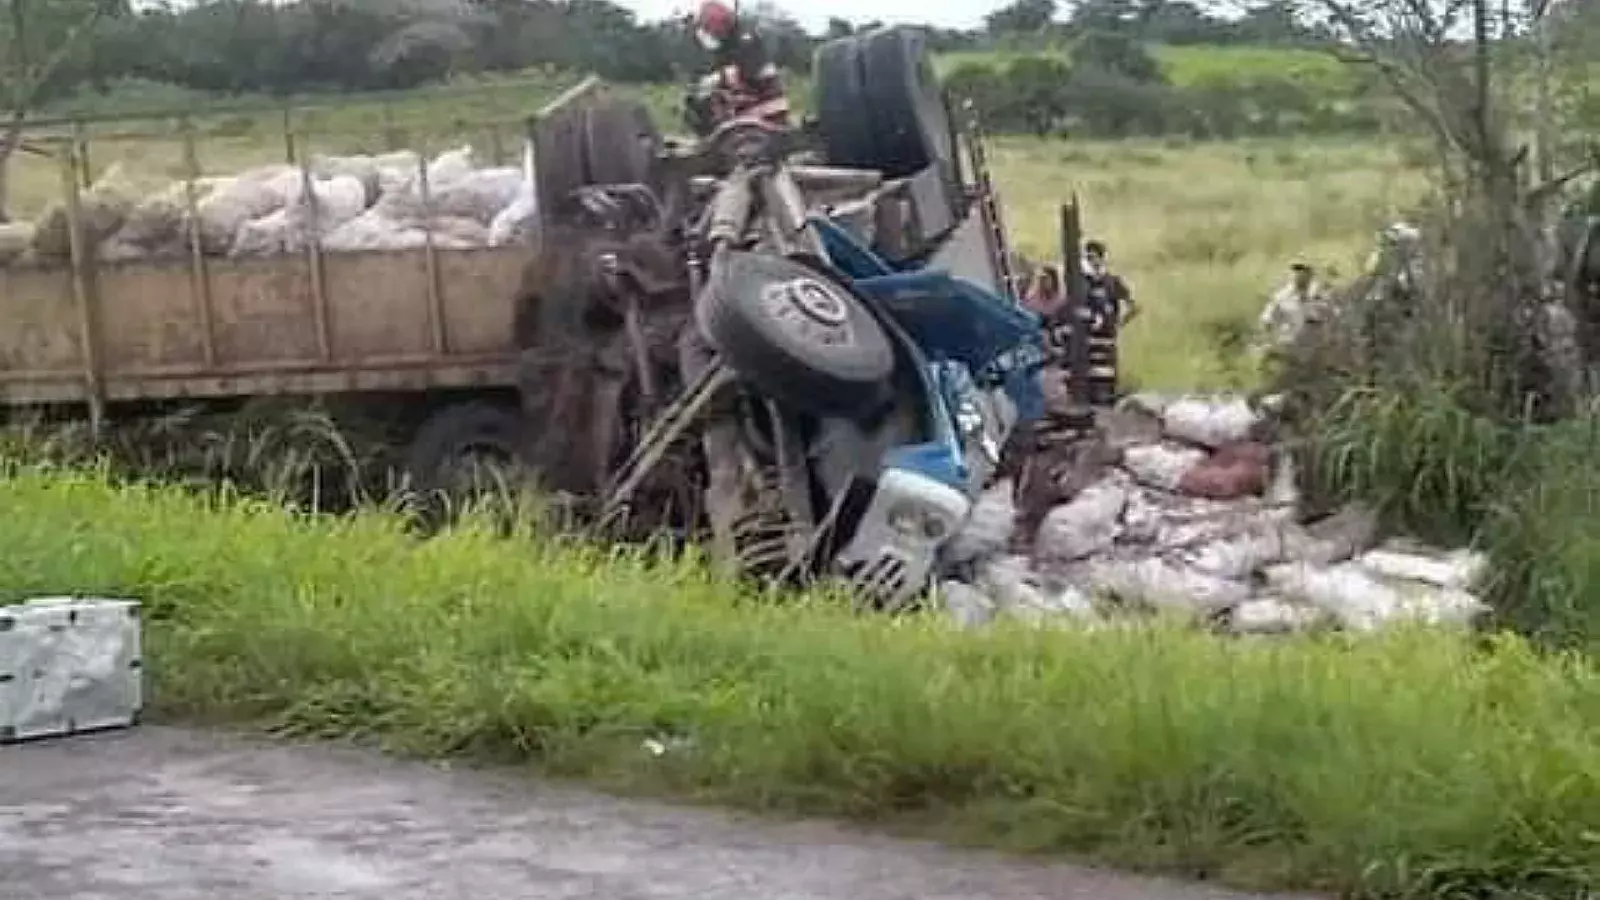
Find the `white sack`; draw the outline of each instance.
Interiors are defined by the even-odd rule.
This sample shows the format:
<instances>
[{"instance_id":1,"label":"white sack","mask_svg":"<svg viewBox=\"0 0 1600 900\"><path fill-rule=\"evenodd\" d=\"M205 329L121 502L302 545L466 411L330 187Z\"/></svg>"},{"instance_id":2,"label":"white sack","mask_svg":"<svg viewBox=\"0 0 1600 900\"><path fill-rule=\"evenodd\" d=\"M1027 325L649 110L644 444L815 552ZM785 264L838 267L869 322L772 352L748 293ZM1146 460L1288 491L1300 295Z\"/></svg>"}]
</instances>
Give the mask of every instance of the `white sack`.
<instances>
[{"instance_id":1,"label":"white sack","mask_svg":"<svg viewBox=\"0 0 1600 900\"><path fill-rule=\"evenodd\" d=\"M420 155L414 151L407 150L388 153L373 158L378 174L379 197L408 190L417 181L421 163Z\"/></svg>"},{"instance_id":2,"label":"white sack","mask_svg":"<svg viewBox=\"0 0 1600 900\"><path fill-rule=\"evenodd\" d=\"M1283 529L1272 525L1251 528L1245 532L1205 544L1183 555L1183 560L1197 571L1216 577L1237 580L1247 579L1260 568L1280 562L1284 559L1285 545Z\"/></svg>"},{"instance_id":3,"label":"white sack","mask_svg":"<svg viewBox=\"0 0 1600 900\"><path fill-rule=\"evenodd\" d=\"M940 584L938 594L943 606L955 622L962 627L973 627L987 624L993 620L997 611L994 601L980 589L959 581L949 580Z\"/></svg>"},{"instance_id":4,"label":"white sack","mask_svg":"<svg viewBox=\"0 0 1600 900\"><path fill-rule=\"evenodd\" d=\"M1212 576L1156 557L1130 561L1115 560L1095 562L1090 568L1091 588L1098 593L1107 593L1127 602L1145 604L1157 610L1205 616L1229 609L1250 598L1250 589L1245 584Z\"/></svg>"},{"instance_id":5,"label":"white sack","mask_svg":"<svg viewBox=\"0 0 1600 900\"><path fill-rule=\"evenodd\" d=\"M17 221L17 222L0 223L0 265L8 265L14 262L33 246L36 233L36 226L30 222Z\"/></svg>"},{"instance_id":6,"label":"white sack","mask_svg":"<svg viewBox=\"0 0 1600 900\"><path fill-rule=\"evenodd\" d=\"M315 210L307 197L304 181L288 194L285 210L290 224L308 235L313 220L325 234L364 213L366 190L359 178L347 174L326 179L316 179L310 182L310 197L314 198Z\"/></svg>"},{"instance_id":7,"label":"white sack","mask_svg":"<svg viewBox=\"0 0 1600 900\"><path fill-rule=\"evenodd\" d=\"M1141 484L1167 491L1175 491L1184 475L1207 456L1204 452L1196 449L1157 444L1153 445L1128 447L1123 452L1122 467Z\"/></svg>"},{"instance_id":8,"label":"white sack","mask_svg":"<svg viewBox=\"0 0 1600 900\"><path fill-rule=\"evenodd\" d=\"M1370 547L1377 533L1377 516L1372 510L1358 506L1350 506L1301 530L1286 534L1286 558L1295 561L1324 565L1348 560Z\"/></svg>"},{"instance_id":9,"label":"white sack","mask_svg":"<svg viewBox=\"0 0 1600 900\"><path fill-rule=\"evenodd\" d=\"M1021 621L1037 623L1068 616L1087 617L1095 613L1092 604L1082 592L1072 588L1049 590L1041 586L1025 558L1014 556L1004 556L987 560L978 569L978 586L993 599L999 613Z\"/></svg>"},{"instance_id":10,"label":"white sack","mask_svg":"<svg viewBox=\"0 0 1600 900\"><path fill-rule=\"evenodd\" d=\"M355 178L363 187L364 197L363 207L369 206L377 200L382 190L380 168L378 162L374 157L365 155L339 156L314 155L309 166L313 176L320 180L329 180L341 177Z\"/></svg>"},{"instance_id":11,"label":"white sack","mask_svg":"<svg viewBox=\"0 0 1600 900\"><path fill-rule=\"evenodd\" d=\"M1139 392L1127 396L1117 406L1158 418L1162 417L1167 409L1176 399L1165 395L1148 392Z\"/></svg>"},{"instance_id":12,"label":"white sack","mask_svg":"<svg viewBox=\"0 0 1600 900\"><path fill-rule=\"evenodd\" d=\"M1035 552L1041 562L1052 563L1072 562L1109 549L1115 541L1120 531L1119 521L1127 505L1129 490L1115 479L1105 479L1083 489L1069 502L1055 507L1045 516L1036 539Z\"/></svg>"},{"instance_id":13,"label":"white sack","mask_svg":"<svg viewBox=\"0 0 1600 900\"><path fill-rule=\"evenodd\" d=\"M148 251L169 245L185 236L188 217L188 184L183 181L178 181L140 201L131 211L115 237L117 242ZM197 209L224 179L203 177L195 179L193 187Z\"/></svg>"},{"instance_id":14,"label":"white sack","mask_svg":"<svg viewBox=\"0 0 1600 900\"><path fill-rule=\"evenodd\" d=\"M539 211L535 190L532 185L524 183L513 201L494 216L490 224L488 244L496 247L529 240L536 233L539 220Z\"/></svg>"},{"instance_id":15,"label":"white sack","mask_svg":"<svg viewBox=\"0 0 1600 900\"><path fill-rule=\"evenodd\" d=\"M959 565L1004 552L1012 540L1017 512L1013 501L1014 483L1009 479L1002 479L979 496L967 520L962 527L940 551L946 562Z\"/></svg>"},{"instance_id":16,"label":"white sack","mask_svg":"<svg viewBox=\"0 0 1600 900\"><path fill-rule=\"evenodd\" d=\"M425 204L419 186L385 195L376 206L385 216L400 221L434 216L471 219L488 228L499 213L515 202L523 186L521 173L515 167L468 171L448 184L432 186Z\"/></svg>"},{"instance_id":17,"label":"white sack","mask_svg":"<svg viewBox=\"0 0 1600 900\"><path fill-rule=\"evenodd\" d=\"M82 235L90 251L120 228L139 199L139 188L125 173L120 163L112 163L102 174L79 198L79 210ZM65 258L71 256L71 240L70 229L64 199L51 204L37 221L32 248L42 257Z\"/></svg>"},{"instance_id":18,"label":"white sack","mask_svg":"<svg viewBox=\"0 0 1600 900\"><path fill-rule=\"evenodd\" d=\"M1415 583L1407 584L1384 582L1354 562L1326 568L1305 564L1291 564L1270 569L1266 573L1269 585L1286 599L1310 604L1326 611L1344 627L1354 631L1370 632L1399 621L1412 621L1435 625L1463 626L1469 624L1487 608L1479 599L1467 592Z\"/></svg>"},{"instance_id":19,"label":"white sack","mask_svg":"<svg viewBox=\"0 0 1600 900\"><path fill-rule=\"evenodd\" d=\"M198 212L202 244L207 253L223 254L230 250L234 239L246 223L262 218L282 208L292 196L298 196L302 174L293 166L275 165L249 171L219 185L200 203Z\"/></svg>"},{"instance_id":20,"label":"white sack","mask_svg":"<svg viewBox=\"0 0 1600 900\"><path fill-rule=\"evenodd\" d=\"M1211 399L1186 397L1167 406L1161 416L1165 433L1170 437L1214 449L1232 443L1247 439L1260 418L1245 399L1238 397Z\"/></svg>"},{"instance_id":21,"label":"white sack","mask_svg":"<svg viewBox=\"0 0 1600 900\"><path fill-rule=\"evenodd\" d=\"M426 246L427 236L421 229L393 221L373 211L369 211L330 231L325 237L322 244L323 248L332 252L351 252L371 250L398 250L422 248Z\"/></svg>"},{"instance_id":22,"label":"white sack","mask_svg":"<svg viewBox=\"0 0 1600 900\"><path fill-rule=\"evenodd\" d=\"M1428 555L1404 551L1389 547L1381 547L1361 555L1357 561L1361 566L1377 576L1392 579L1418 581L1438 587L1459 590L1470 590L1476 587L1487 569L1488 560L1485 555L1467 550L1459 550L1441 555Z\"/></svg>"},{"instance_id":23,"label":"white sack","mask_svg":"<svg viewBox=\"0 0 1600 900\"><path fill-rule=\"evenodd\" d=\"M431 193L435 192L448 186L470 173L476 168L476 161L473 149L470 144L441 153L427 164L427 174Z\"/></svg>"},{"instance_id":24,"label":"white sack","mask_svg":"<svg viewBox=\"0 0 1600 900\"><path fill-rule=\"evenodd\" d=\"M1229 616L1229 629L1238 634L1289 634L1305 630L1318 624L1325 615L1319 610L1308 606L1289 603L1278 598L1264 597L1246 601L1232 610Z\"/></svg>"},{"instance_id":25,"label":"white sack","mask_svg":"<svg viewBox=\"0 0 1600 900\"><path fill-rule=\"evenodd\" d=\"M1292 454L1281 451L1275 454L1276 460L1264 496L1267 505L1286 507L1298 507L1301 499L1298 477L1298 468Z\"/></svg>"},{"instance_id":26,"label":"white sack","mask_svg":"<svg viewBox=\"0 0 1600 900\"><path fill-rule=\"evenodd\" d=\"M264 216L248 221L241 226L230 244L229 255L236 258L274 256L289 252L291 245L298 242L298 238L291 236L291 231L296 230L287 209L280 209Z\"/></svg>"}]
</instances>

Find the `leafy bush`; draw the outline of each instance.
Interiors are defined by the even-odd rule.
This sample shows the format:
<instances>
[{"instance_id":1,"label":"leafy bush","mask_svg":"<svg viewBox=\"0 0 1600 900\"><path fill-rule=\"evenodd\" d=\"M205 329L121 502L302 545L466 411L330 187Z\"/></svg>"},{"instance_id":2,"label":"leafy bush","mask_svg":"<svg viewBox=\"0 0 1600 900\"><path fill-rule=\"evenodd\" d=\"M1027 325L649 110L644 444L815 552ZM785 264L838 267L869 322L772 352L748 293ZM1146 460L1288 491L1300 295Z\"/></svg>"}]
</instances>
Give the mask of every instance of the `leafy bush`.
<instances>
[{"instance_id":1,"label":"leafy bush","mask_svg":"<svg viewBox=\"0 0 1600 900\"><path fill-rule=\"evenodd\" d=\"M967 57L950 70L946 82L953 95L970 100L982 113L986 125L993 131L1038 134L1064 132L1075 136L1113 138L1135 136L1182 135L1214 140L1286 134L1372 133L1380 126L1380 107L1320 92L1299 83L1293 76L1256 73L1245 79L1206 78L1187 84L1169 83L1157 61L1136 43L1118 37L1079 41L1070 57L1025 53L1008 57Z\"/></svg>"}]
</instances>

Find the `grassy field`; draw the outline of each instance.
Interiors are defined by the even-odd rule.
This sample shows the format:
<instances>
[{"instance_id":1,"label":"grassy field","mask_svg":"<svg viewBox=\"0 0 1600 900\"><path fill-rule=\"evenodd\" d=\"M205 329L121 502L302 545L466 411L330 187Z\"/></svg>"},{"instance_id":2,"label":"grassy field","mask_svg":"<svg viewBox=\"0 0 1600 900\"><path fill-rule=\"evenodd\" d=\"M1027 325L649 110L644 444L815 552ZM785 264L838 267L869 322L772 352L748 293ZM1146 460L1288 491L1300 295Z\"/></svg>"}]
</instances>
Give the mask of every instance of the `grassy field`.
<instances>
[{"instance_id":1,"label":"grassy field","mask_svg":"<svg viewBox=\"0 0 1600 900\"><path fill-rule=\"evenodd\" d=\"M991 155L1014 237L1023 252L1037 258L1058 258L1057 205L1076 192L1086 204L1086 228L1109 243L1117 266L1133 285L1145 312L1126 335L1125 368L1137 382L1162 389L1224 384L1232 375L1219 367L1208 337L1216 324L1250 321L1297 255L1347 276L1368 250L1375 229L1419 196L1420 177L1395 148L1371 141L1270 140L1208 144L1183 142L1077 142L1000 138ZM288 117L298 152L379 151L399 146L438 150L471 141L488 160L516 161L526 116L571 81L553 76L456 84L397 96L300 106ZM195 116L200 162L205 173L226 173L286 158L283 112L233 111ZM99 172L115 160L141 179L154 182L184 175L183 145L173 120L94 123L88 127L90 164ZM17 213L31 215L60 194L60 164L32 156L18 159L13 197ZM169 107L179 99L160 89L135 85L121 91L123 110ZM672 92L664 87L649 94L658 115L670 123ZM107 109L85 104L82 112L105 113Z\"/></svg>"},{"instance_id":2,"label":"grassy field","mask_svg":"<svg viewBox=\"0 0 1600 900\"><path fill-rule=\"evenodd\" d=\"M1422 177L1396 149L1371 142L1330 143L1290 140L1218 143L1079 143L1001 140L992 156L1015 241L1030 256L1059 258L1057 205L1076 191L1085 205L1085 231L1107 241L1114 266L1130 281L1142 314L1127 330L1122 359L1131 380L1149 388L1176 389L1225 385L1238 374L1221 367L1212 337L1220 326L1253 322L1271 292L1282 283L1290 262L1299 257L1324 269L1330 277L1351 277L1371 249L1375 230L1421 196Z\"/></svg>"},{"instance_id":3,"label":"grassy field","mask_svg":"<svg viewBox=\"0 0 1600 900\"><path fill-rule=\"evenodd\" d=\"M162 717L266 726L288 735L362 739L425 755L474 754L612 786L774 811L837 814L1004 848L1058 852L1259 886L1299 885L1363 897L1574 897L1600 886L1594 839L1600 832L1600 677L1586 662L1538 656L1511 639L1486 650L1441 635L1411 634L1357 641L1228 642L1166 629L957 631L939 619L858 617L823 597L776 603L740 595L693 564L606 553L527 534L507 540L469 528L420 545L382 514L305 520L265 503L209 500L165 489L111 486L94 476L11 468L0 481L0 579L8 596L79 591L144 599L155 702ZM651 737L675 747L658 758L640 748Z\"/></svg>"}]
</instances>

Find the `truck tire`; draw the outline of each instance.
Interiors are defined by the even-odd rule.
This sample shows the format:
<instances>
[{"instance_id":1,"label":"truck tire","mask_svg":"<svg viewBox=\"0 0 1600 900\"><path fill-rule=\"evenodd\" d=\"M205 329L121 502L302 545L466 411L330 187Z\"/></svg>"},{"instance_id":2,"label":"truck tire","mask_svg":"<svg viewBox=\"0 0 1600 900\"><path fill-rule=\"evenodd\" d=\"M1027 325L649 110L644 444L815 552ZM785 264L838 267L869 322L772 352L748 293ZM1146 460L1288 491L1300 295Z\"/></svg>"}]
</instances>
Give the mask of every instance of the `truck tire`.
<instances>
[{"instance_id":1,"label":"truck tire","mask_svg":"<svg viewBox=\"0 0 1600 900\"><path fill-rule=\"evenodd\" d=\"M586 167L586 183L592 185L641 184L658 188L658 156L664 139L656 128L646 107L640 103L612 99L585 110L584 133L584 152Z\"/></svg>"},{"instance_id":2,"label":"truck tire","mask_svg":"<svg viewBox=\"0 0 1600 900\"><path fill-rule=\"evenodd\" d=\"M697 302L696 312L702 332L735 372L786 406L818 416L850 417L869 414L884 402L896 360L885 331L862 302L841 285L809 267L779 256L734 250L718 265Z\"/></svg>"},{"instance_id":3,"label":"truck tire","mask_svg":"<svg viewBox=\"0 0 1600 900\"><path fill-rule=\"evenodd\" d=\"M406 468L418 490L428 492L449 489L455 485L463 463L475 458L488 457L509 466L520 465L524 443L524 422L517 409L482 401L473 401L448 407L430 416L417 431L407 451Z\"/></svg>"},{"instance_id":4,"label":"truck tire","mask_svg":"<svg viewBox=\"0 0 1600 900\"><path fill-rule=\"evenodd\" d=\"M949 112L922 33L918 29L894 27L869 33L861 42L862 77L871 121L875 127L879 167L890 178L906 177L936 165L947 184L953 184L956 161Z\"/></svg>"},{"instance_id":5,"label":"truck tire","mask_svg":"<svg viewBox=\"0 0 1600 900\"><path fill-rule=\"evenodd\" d=\"M876 169L879 161L875 151L876 139L872 118L867 109L861 52L862 44L857 37L845 37L830 41L819 47L814 56L814 102L826 160L830 165Z\"/></svg>"}]
</instances>

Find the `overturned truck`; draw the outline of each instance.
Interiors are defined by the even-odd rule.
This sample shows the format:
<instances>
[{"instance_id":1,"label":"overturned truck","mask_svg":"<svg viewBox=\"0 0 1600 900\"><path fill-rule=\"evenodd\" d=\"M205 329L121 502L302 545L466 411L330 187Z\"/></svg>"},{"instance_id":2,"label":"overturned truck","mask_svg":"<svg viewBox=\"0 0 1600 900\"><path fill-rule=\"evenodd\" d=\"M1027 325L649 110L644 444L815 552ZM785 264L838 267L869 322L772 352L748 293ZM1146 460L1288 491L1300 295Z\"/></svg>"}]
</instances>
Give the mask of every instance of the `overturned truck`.
<instances>
[{"instance_id":1,"label":"overturned truck","mask_svg":"<svg viewBox=\"0 0 1600 900\"><path fill-rule=\"evenodd\" d=\"M938 567L941 547L962 527L1016 426L1042 414L1040 321L1018 304L1002 225L976 135L957 124L917 31L893 27L828 43L816 55L816 120L793 130L736 118L688 145L666 140L643 109L590 79L541 112L530 131L540 219L532 245L323 254L312 240L302 261L278 259L96 262L75 226L70 267L5 270L0 295L0 396L8 406L85 403L96 419L148 400L297 394L381 396L420 411L407 465L423 484L442 484L460 462L488 454L533 472L545 487L572 496L603 529L708 538L715 558L742 574L785 583L840 577L874 604L899 607L921 593Z\"/></svg>"},{"instance_id":2,"label":"overturned truck","mask_svg":"<svg viewBox=\"0 0 1600 900\"><path fill-rule=\"evenodd\" d=\"M732 120L690 146L668 145L628 106L590 92L548 119L537 146L544 242L522 307L536 319L522 395L541 405L523 420L570 423L571 429L539 428L529 455L565 491L598 498L595 514L605 523L700 504L700 514L672 521L704 523L715 556L745 574L786 581L822 575L843 576L861 596L896 606L919 594L937 565L941 547L961 528L1015 426L1043 411L1037 375L1044 353L1039 321L1016 303L1001 224L982 170L981 148L955 124L916 32L892 29L831 43L818 52L817 120L806 130L776 129L760 121ZM606 148L643 147L622 174Z\"/></svg>"}]
</instances>

